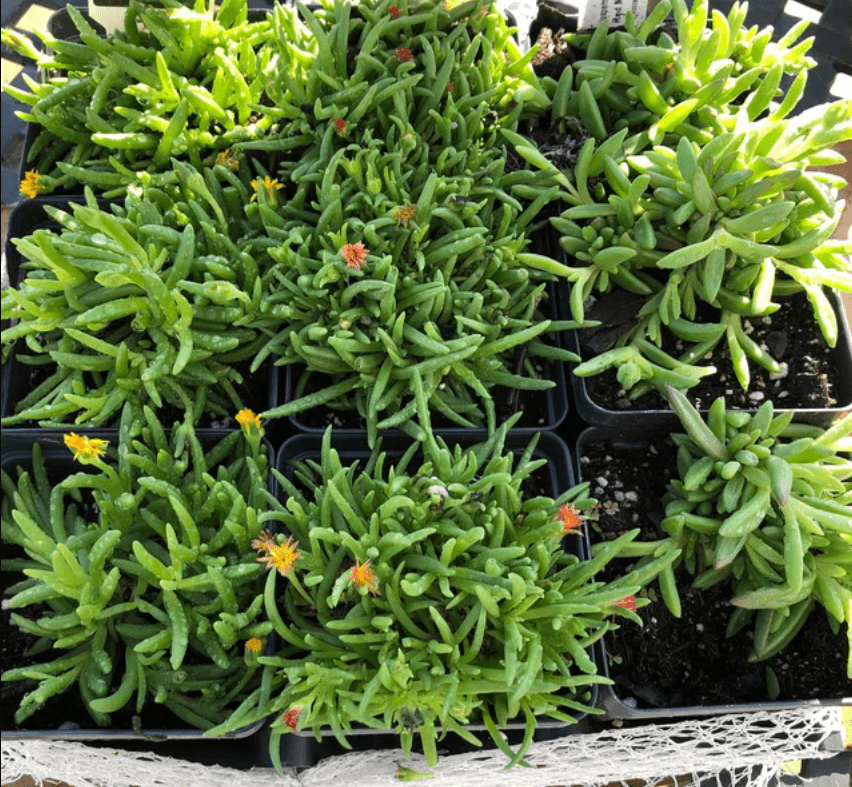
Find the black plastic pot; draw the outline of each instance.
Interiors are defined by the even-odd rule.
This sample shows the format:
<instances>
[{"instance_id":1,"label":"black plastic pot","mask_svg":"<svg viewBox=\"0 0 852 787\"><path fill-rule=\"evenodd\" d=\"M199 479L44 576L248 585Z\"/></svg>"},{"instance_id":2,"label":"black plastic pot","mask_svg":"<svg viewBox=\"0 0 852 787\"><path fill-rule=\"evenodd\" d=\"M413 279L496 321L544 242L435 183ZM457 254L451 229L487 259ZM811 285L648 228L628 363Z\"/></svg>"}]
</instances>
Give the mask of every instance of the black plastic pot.
<instances>
[{"instance_id":1,"label":"black plastic pot","mask_svg":"<svg viewBox=\"0 0 852 787\"><path fill-rule=\"evenodd\" d=\"M837 388L835 392L838 404L832 407L820 408L799 407L795 408L785 408L778 402L773 402L778 413L786 412L792 409L797 420L821 426L829 426L839 415L852 408L852 336L839 293L829 293L838 323L838 342L831 352L831 357L838 371ZM604 408L591 398L585 379L572 373L577 364L569 364L569 374L577 414L588 425L605 427L609 426L637 430L664 428L672 423L673 415L671 411L650 409L617 411ZM567 333L566 342L568 349L583 357L577 330ZM794 359L789 374L795 374ZM742 408L747 412L755 412L755 408ZM708 412L705 407L701 412Z\"/></svg>"},{"instance_id":2,"label":"black plastic pot","mask_svg":"<svg viewBox=\"0 0 852 787\"><path fill-rule=\"evenodd\" d=\"M131 729L84 727L74 721L67 721L57 730L17 729L9 722L17 706L11 702L5 700L0 709L0 726L4 740L27 740L31 739L103 741L112 740L135 741L210 741L215 744L219 739L205 736L203 730L178 726L184 723L179 718L173 717L177 726L147 727L139 731ZM93 472L95 468L75 462L68 448L62 445L61 432L32 429L8 429L3 432L2 470L16 479L18 466L32 473L32 447L37 441L40 445L48 474L60 478L76 472ZM220 430L198 429L196 433L202 445L213 447L225 436ZM222 736L230 739L247 738L258 732L264 724L262 720ZM108 440L112 446L118 442L118 430L86 430L86 437ZM273 466L275 456L272 444L265 440L269 465ZM277 494L277 483L269 473L269 491ZM91 720L81 707L81 722L92 724ZM50 698L49 703L61 703L63 694ZM76 692L76 684L66 691ZM14 636L14 632L7 632L2 636ZM7 548L6 542L0 542L3 548Z\"/></svg>"},{"instance_id":3,"label":"black plastic pot","mask_svg":"<svg viewBox=\"0 0 852 787\"><path fill-rule=\"evenodd\" d=\"M61 230L61 226L48 215L45 207L56 207L70 213L72 205L85 203L84 197L71 197L63 198L45 197L17 204L9 215L5 245L5 257L10 284L15 287L23 279L26 260L12 241L16 238L26 237L39 229ZM9 358L0 368L0 380L2 387L0 394L0 416L5 417L14 415L17 404L32 391L31 373L35 367L20 360L20 353L26 356L27 350L22 339L10 354ZM269 385L252 387L249 378L243 381L256 395L253 403L255 411L261 412L271 406L278 399L277 386L277 376L273 376L271 360L257 374L265 373ZM273 422L268 424L267 435L277 441L289 434L284 423ZM106 210L109 205L122 204L122 200L98 199L99 208ZM100 428L115 427L115 422ZM3 329L7 327L9 321L3 320ZM80 426L81 430L93 427Z\"/></svg>"},{"instance_id":4,"label":"black plastic pot","mask_svg":"<svg viewBox=\"0 0 852 787\"><path fill-rule=\"evenodd\" d=\"M603 684L599 689L597 707L604 711L603 719L617 719L648 720L717 715L725 713L737 713L780 710L813 707L852 705L852 683L849 683L849 696L819 699L751 702L733 704L697 705L674 707L648 707L639 705L642 701L624 686L617 683L611 686ZM588 445L605 445L610 453L615 454L621 449L647 448L650 440L663 437L672 432L682 432L679 421L674 428L591 427L582 432L575 447L574 458L578 483L584 480L581 459ZM609 658L606 635L598 644L597 658L600 671L610 677Z\"/></svg>"},{"instance_id":5,"label":"black plastic pot","mask_svg":"<svg viewBox=\"0 0 852 787\"><path fill-rule=\"evenodd\" d=\"M533 426L513 427L512 432L530 437L539 432L556 430L565 420L569 411L568 394L563 362L551 361L551 378L556 382L556 387L535 393L541 397L542 408L539 412L538 423ZM270 384L280 391L280 375L284 374L284 400L278 400L278 404L291 401L299 396L298 389L299 379L304 372L304 367L288 366L284 369L274 366L270 379ZM303 421L307 413L300 413L287 418L295 432L316 435L321 435L327 426L313 426ZM488 434L486 428L472 429L451 425L434 428L437 433L454 438L470 433L479 434L482 439ZM366 428L342 427L335 426L335 433L354 436L366 434ZM335 411L325 407L317 407L316 412L330 417L333 424L333 413L338 412L349 415L351 411ZM387 431L390 434L402 434L397 429Z\"/></svg>"},{"instance_id":6,"label":"black plastic pot","mask_svg":"<svg viewBox=\"0 0 852 787\"><path fill-rule=\"evenodd\" d=\"M322 759L348 751L337 742L330 729L322 731L319 741L310 730L292 731L281 737L281 764L299 767L311 767ZM558 437L549 433L542 433L534 457L548 459L547 469L553 490L564 490L574 485L574 474L567 445ZM318 436L305 434L291 437L278 451L277 468L284 475L292 475L291 460L319 459L322 439ZM398 749L400 744L397 734L391 731L384 732L366 728L355 728L346 735L355 750L382 749ZM361 466L370 454L362 439L349 435L343 435L334 430L332 442L344 465L360 460ZM579 716L577 724L567 725L562 722L544 719L540 722L536 731L536 740L545 740L587 730L584 716ZM412 443L405 435L387 435L383 438L382 449L391 458L399 456ZM449 733L440 743L440 750L455 753L481 750ZM503 731L511 745L517 745L523 738L525 722L510 723ZM507 438L505 448L521 454L530 438L513 432ZM481 739L485 748L489 748L490 741L484 724L465 725ZM580 558L586 555L581 541L572 539L569 545ZM464 446L474 445L481 437L468 435L455 441ZM587 702L593 704L599 690L596 684L589 686L590 698ZM261 744L260 752L265 765L271 765L267 749ZM260 735L268 740L269 731L267 727ZM454 442L447 439L448 446Z\"/></svg>"}]
</instances>

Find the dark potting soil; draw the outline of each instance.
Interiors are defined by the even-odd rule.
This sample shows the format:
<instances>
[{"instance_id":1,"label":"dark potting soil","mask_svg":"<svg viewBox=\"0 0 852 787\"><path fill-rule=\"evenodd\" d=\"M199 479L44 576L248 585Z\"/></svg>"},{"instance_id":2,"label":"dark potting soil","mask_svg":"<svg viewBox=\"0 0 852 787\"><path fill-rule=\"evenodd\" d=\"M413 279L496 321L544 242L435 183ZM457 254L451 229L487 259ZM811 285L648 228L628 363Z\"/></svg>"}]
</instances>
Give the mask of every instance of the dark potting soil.
<instances>
[{"instance_id":1,"label":"dark potting soil","mask_svg":"<svg viewBox=\"0 0 852 787\"><path fill-rule=\"evenodd\" d=\"M626 620L616 632L607 633L604 643L609 660L608 665L619 698L633 697L640 708L712 705L769 701L765 675L767 667L773 669L780 686L779 701L834 698L852 695L852 681L846 678L847 643L845 627L833 635L822 607L815 607L803 628L786 649L766 661L751 664L748 660L752 642L751 624L729 639L724 635L733 608L729 602L731 594L726 582L704 590L692 590L690 574L677 573L683 611L680 620L672 616L658 594L655 582L644 592L653 602L637 611L644 623L640 629ZM677 478L674 448L666 437L629 450L596 444L583 447L579 466L583 479L591 481L590 493L600 501L599 520L593 524L592 540L612 539L636 527L642 528L641 540L654 540L663 514L662 498L669 478ZM614 560L600 578L613 577L629 570L631 559Z\"/></svg>"},{"instance_id":2,"label":"dark potting soil","mask_svg":"<svg viewBox=\"0 0 852 787\"><path fill-rule=\"evenodd\" d=\"M841 380L833 349L828 347L812 314L811 308L804 293L777 301L782 305L773 315L742 320L745 330L758 345L765 346L778 363L788 363L788 372L783 376L774 375L755 362L750 362L751 380L748 391L743 390L733 371L729 353L723 339L713 353L712 362L718 373L703 378L698 385L685 392L688 399L699 409L707 409L717 397L723 396L729 409L755 409L769 398L777 408L821 408L837 406ZM602 408L612 411L639 410L669 410L668 401L655 390L632 401L617 379L615 369L584 379L590 399ZM664 337L663 349L674 357L685 352L690 346L669 335ZM580 333L581 357L586 361L596 355L588 346L595 347L593 334ZM616 336L628 329L630 325L617 327ZM702 361L699 365L710 365L709 361Z\"/></svg>"}]
</instances>

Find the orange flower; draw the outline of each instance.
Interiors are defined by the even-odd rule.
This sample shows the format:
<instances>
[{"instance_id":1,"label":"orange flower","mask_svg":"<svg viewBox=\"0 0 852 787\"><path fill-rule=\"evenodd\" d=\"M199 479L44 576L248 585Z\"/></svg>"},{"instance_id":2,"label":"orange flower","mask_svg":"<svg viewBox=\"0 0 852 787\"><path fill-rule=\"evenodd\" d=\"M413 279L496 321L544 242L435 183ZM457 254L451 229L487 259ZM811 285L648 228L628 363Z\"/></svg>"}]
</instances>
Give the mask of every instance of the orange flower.
<instances>
[{"instance_id":1,"label":"orange flower","mask_svg":"<svg viewBox=\"0 0 852 787\"><path fill-rule=\"evenodd\" d=\"M260 553L269 552L276 547L275 541L268 530L265 530L260 533L258 537L251 542L251 547Z\"/></svg>"},{"instance_id":2,"label":"orange flower","mask_svg":"<svg viewBox=\"0 0 852 787\"><path fill-rule=\"evenodd\" d=\"M230 155L230 149L228 149L219 152L216 159L216 164L223 166L235 172L239 170L240 163L237 159Z\"/></svg>"},{"instance_id":3,"label":"orange flower","mask_svg":"<svg viewBox=\"0 0 852 787\"><path fill-rule=\"evenodd\" d=\"M36 169L32 171L27 171L24 178L20 184L20 193L31 199L35 197L41 192L46 190L47 186L41 182L41 176Z\"/></svg>"},{"instance_id":4,"label":"orange flower","mask_svg":"<svg viewBox=\"0 0 852 787\"><path fill-rule=\"evenodd\" d=\"M389 8L389 12L392 17L396 19L400 17L400 12L396 5L393 5Z\"/></svg>"},{"instance_id":5,"label":"orange flower","mask_svg":"<svg viewBox=\"0 0 852 787\"><path fill-rule=\"evenodd\" d=\"M562 535L570 533L581 535L580 529L583 523L583 519L579 515L575 508L566 504L561 506L556 516L556 521L562 522Z\"/></svg>"},{"instance_id":6,"label":"orange flower","mask_svg":"<svg viewBox=\"0 0 852 787\"><path fill-rule=\"evenodd\" d=\"M301 709L300 707L296 707L287 711L282 718L286 726L292 730L296 730Z\"/></svg>"},{"instance_id":7,"label":"orange flower","mask_svg":"<svg viewBox=\"0 0 852 787\"><path fill-rule=\"evenodd\" d=\"M375 595L379 595L379 591L377 585L377 577L370 567L372 561L368 560L361 564L356 558L356 563L350 572L350 578L357 587L366 587Z\"/></svg>"},{"instance_id":8,"label":"orange flower","mask_svg":"<svg viewBox=\"0 0 852 787\"><path fill-rule=\"evenodd\" d=\"M634 612L637 610L636 604L636 599L635 595L630 595L616 602L612 605Z\"/></svg>"},{"instance_id":9,"label":"orange flower","mask_svg":"<svg viewBox=\"0 0 852 787\"><path fill-rule=\"evenodd\" d=\"M270 543L266 548L268 552L266 556L257 558L257 562L265 563L267 569L275 568L283 575L292 570L301 553L297 550L298 542L294 541L292 537L289 537L282 545L277 545Z\"/></svg>"},{"instance_id":10,"label":"orange flower","mask_svg":"<svg viewBox=\"0 0 852 787\"><path fill-rule=\"evenodd\" d=\"M339 118L335 121L335 125L338 132L342 134L345 131L346 125L345 121L341 118Z\"/></svg>"},{"instance_id":11,"label":"orange flower","mask_svg":"<svg viewBox=\"0 0 852 787\"><path fill-rule=\"evenodd\" d=\"M363 242L359 242L354 244L346 244L340 249L340 254L347 266L355 269L359 269L365 264L369 249L365 248Z\"/></svg>"},{"instance_id":12,"label":"orange flower","mask_svg":"<svg viewBox=\"0 0 852 787\"><path fill-rule=\"evenodd\" d=\"M93 438L89 438L71 433L63 436L65 445L74 452L74 460L79 460L81 456L91 457L95 459L98 459L105 454L105 449L101 446L106 446L109 441Z\"/></svg>"},{"instance_id":13,"label":"orange flower","mask_svg":"<svg viewBox=\"0 0 852 787\"><path fill-rule=\"evenodd\" d=\"M401 63L413 61L413 57L411 53L408 49L404 47L399 47L396 51L397 56Z\"/></svg>"},{"instance_id":14,"label":"orange flower","mask_svg":"<svg viewBox=\"0 0 852 787\"><path fill-rule=\"evenodd\" d=\"M262 179L261 183L265 188L269 194L273 194L275 190L280 190L285 186L276 179L274 179L270 176L267 176ZM254 179L251 184L255 192L250 201L255 201L257 198L257 191L259 187L258 180Z\"/></svg>"},{"instance_id":15,"label":"orange flower","mask_svg":"<svg viewBox=\"0 0 852 787\"><path fill-rule=\"evenodd\" d=\"M409 204L402 208L401 208L394 214L398 221L398 225L401 222L408 226L408 224L416 215L415 207Z\"/></svg>"},{"instance_id":16,"label":"orange flower","mask_svg":"<svg viewBox=\"0 0 852 787\"><path fill-rule=\"evenodd\" d=\"M245 646L248 651L254 654L259 653L262 649L263 645L263 641L258 638L254 637L245 642Z\"/></svg>"}]
</instances>

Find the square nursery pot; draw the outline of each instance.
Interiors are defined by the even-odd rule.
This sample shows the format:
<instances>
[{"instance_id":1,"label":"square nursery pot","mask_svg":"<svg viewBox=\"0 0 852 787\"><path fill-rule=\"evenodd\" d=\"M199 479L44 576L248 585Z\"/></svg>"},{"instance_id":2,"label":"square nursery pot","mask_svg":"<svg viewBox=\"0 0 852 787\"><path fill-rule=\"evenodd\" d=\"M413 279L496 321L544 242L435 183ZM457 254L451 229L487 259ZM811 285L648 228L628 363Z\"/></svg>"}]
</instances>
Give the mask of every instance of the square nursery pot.
<instances>
[{"instance_id":1,"label":"square nursery pot","mask_svg":"<svg viewBox=\"0 0 852 787\"><path fill-rule=\"evenodd\" d=\"M783 358L790 365L786 380L807 376L811 392L823 396L827 390L836 403L830 406L785 406L784 380L771 380L766 372L767 388L758 391L752 383L749 393L745 395L732 373L726 373L727 384L722 384L719 391L701 394L702 384L686 392L691 401L696 404L696 396L702 397L697 407L705 415L715 396L724 395L729 409L739 409L753 413L766 398L772 398L776 413L793 410L796 420L827 427L840 415L852 408L852 336L839 293L828 292L838 324L838 339L835 348L827 348L814 319L809 336L787 350ZM659 394L651 392L637 400L632 409L621 409L595 401L590 390L596 378L577 377L573 372L578 364L569 364L568 372L577 415L589 426L622 427L632 430L663 428L676 421L671 410ZM565 346L586 361L598 354L589 348L589 341L594 342L594 334L577 330L566 333ZM613 307L612 330L623 333L630 325L618 326L624 312L620 304ZM613 369L602 374L615 390L619 388ZM818 365L811 353L825 352L825 362ZM567 304L568 285L565 283L559 303ZM663 401L664 407L652 404L642 408L642 401ZM751 362L752 376L765 371ZM730 401L732 396L742 396L746 404ZM712 383L719 379L720 371L706 379ZM792 311L798 309L794 301L783 307ZM606 322L593 331L601 331L606 327ZM810 308L806 301L801 305L805 310ZM753 318L752 322L757 323L761 318ZM713 358L718 370L721 365ZM599 319L591 313L589 319ZM749 394L761 395L752 399Z\"/></svg>"},{"instance_id":2,"label":"square nursery pot","mask_svg":"<svg viewBox=\"0 0 852 787\"><path fill-rule=\"evenodd\" d=\"M337 742L330 728L322 728L320 741L311 730L292 731L281 737L281 765L302 768L311 767L326 757L343 754L348 751ZM555 490L569 489L575 482L568 447L562 439L552 433L542 433L533 457L546 459L548 464L539 471L547 474L542 484ZM291 460L319 459L321 436L302 434L289 438L278 452L277 468L283 474L292 478ZM377 749L400 749L399 737L396 732L354 727L346 735L354 751ZM465 726L483 741L482 749L471 745L451 732L437 744L440 753L474 752L494 747L483 723L473 723ZM339 434L335 429L332 444L337 450L344 465L359 461L362 466L370 454L362 438ZM578 715L577 723L569 725L557 720L544 719L538 723L534 740L547 740L585 731L587 726L585 716ZM395 434L382 437L382 450L392 458L398 458L412 442L405 435ZM510 745L517 746L523 739L525 722L514 722L501 729ZM513 430L506 439L505 448L521 455L530 438ZM265 766L272 766L268 750L269 726L260 733L259 756ZM482 440L482 436L469 435L452 439L444 437L450 447L455 442L464 446L473 445ZM587 702L590 706L596 705L599 689L598 684L590 684ZM586 556L580 541L572 539L567 545L581 558ZM419 745L419 738L415 737L415 750Z\"/></svg>"},{"instance_id":3,"label":"square nursery pot","mask_svg":"<svg viewBox=\"0 0 852 787\"><path fill-rule=\"evenodd\" d=\"M173 750L175 757L191 750L203 759L209 759L209 753L217 745L222 746L222 754L230 762L236 751L227 739L244 739L255 735L264 724L262 720L218 738L205 737L203 730L190 727L164 707L156 714L154 723L139 729L114 727L102 728L95 725L82 703L77 701L77 681L70 688L49 699L44 707L53 706L60 714L62 705L70 706L69 718L54 729L29 729L16 727L12 717L17 708L21 692L12 697L4 696L0 711L0 726L4 740L71 740L92 742L123 741L132 748L137 744L146 749L151 742L165 742L166 749L171 741L190 748ZM18 466L32 474L32 448L35 442L40 443L47 473L53 483L72 473L91 472L90 466L75 463L69 450L62 444L61 433L50 430L4 430L1 468L16 480ZM196 433L202 445L208 448L215 446L227 434L218 430L198 429ZM118 430L91 430L85 434L91 438L107 439L114 446L118 439ZM8 641L16 636L17 628L10 632L5 629L14 625L5 619L7 613L4 607L0 641ZM270 442L264 439L270 468L274 461L274 451ZM7 574L3 571L1 595L18 579L7 581ZM244 745L236 755L241 765L246 766ZM274 495L277 490L277 484L270 473L269 489ZM6 553L10 546L2 540L0 547ZM152 708L155 703L150 698L145 707ZM4 689L12 684L2 683ZM4 668L16 666L3 664Z\"/></svg>"},{"instance_id":4,"label":"square nursery pot","mask_svg":"<svg viewBox=\"0 0 852 787\"><path fill-rule=\"evenodd\" d=\"M597 707L604 710L604 719L650 720L801 708L852 705L852 682L845 677L846 630L831 635L823 608L814 607L806 624L786 649L765 661L749 664L746 657L751 648L751 625L726 641L730 591L726 583L690 593L691 575L675 572L687 622L673 618L660 597L656 581L650 584L648 595L654 602L640 610L644 625L640 628L624 625L616 632L608 632L600 642L597 655L601 672L614 680L614 684L599 687ZM641 504L644 493L659 502L669 477L677 477L674 449L666 437L678 428L619 427L591 427L581 432L574 451L578 482L591 481L589 494L603 503L600 521L625 507L623 521L610 534L639 527L644 529L639 539L654 540L665 535L658 525L664 516L662 503L634 510L631 502ZM793 687L786 698L768 699L765 678L765 667L770 665L784 685ZM631 451L640 459L641 471L622 480L608 470L617 468L620 457ZM807 683L808 699L796 699L795 687L808 679L815 665L833 668L831 677L821 676L823 686ZM737 683L742 695L713 700L714 689L725 691L729 683ZM705 699L689 702L691 687L701 679ZM841 655L818 653L816 649L826 643ZM592 465L586 461L597 448L597 458ZM628 563L626 559L614 561L612 565Z\"/></svg>"},{"instance_id":5,"label":"square nursery pot","mask_svg":"<svg viewBox=\"0 0 852 787\"><path fill-rule=\"evenodd\" d=\"M511 430L513 434L522 435L528 440L538 432L556 432L569 415L569 403L564 362L547 359L548 378L556 383L555 387L541 391L518 391L520 398L514 406L509 401L513 389L502 387L490 389L498 392L497 420L499 424L518 409L524 412L518 424ZM322 435L329 424L333 426L335 435L365 436L367 431L363 420L355 410L341 410L320 406L287 417L294 433ZM307 368L300 365L289 365L285 367L275 366L271 367L271 396L284 396L271 404L273 406L292 401L309 391L310 380L302 380ZM489 435L485 427L472 429L449 423L439 414L432 411L434 432L452 440L475 434L481 441ZM565 348L564 333L549 333L547 338L555 347ZM554 320L559 319L555 301L558 291L554 285L549 290ZM330 376L316 373L310 376L331 385ZM398 428L379 433L402 435ZM505 403L501 411L500 402Z\"/></svg>"},{"instance_id":6,"label":"square nursery pot","mask_svg":"<svg viewBox=\"0 0 852 787\"><path fill-rule=\"evenodd\" d=\"M58 232L63 228L46 213L45 206L55 207L70 213L74 204L86 204L83 197L50 197L38 198L17 204L9 215L4 251L5 260L10 284L16 287L26 277L26 261L11 239L27 237L40 228ZM33 365L21 361L21 357L29 353L24 341L20 340L14 343L8 358L0 369L1 388L0 393L0 417L14 416L18 405L40 382L42 368L53 368L53 364ZM274 374L271 360L265 364L250 379L247 361L242 364L246 369L240 391L245 398L244 404L260 413L277 401L277 378ZM233 419L206 413L198 428L234 428ZM160 410L161 421L169 427L174 419L182 419L182 412L167 404ZM276 440L280 431L282 437L289 434L279 428L279 424L270 423L266 431L268 436ZM107 211L110 205L123 204L123 200L98 199L98 207ZM74 428L85 430L92 428L116 428L120 412L109 424L98 427L79 426ZM35 422L31 421L22 425L8 428L32 428ZM3 329L7 328L11 321L3 320Z\"/></svg>"}]
</instances>

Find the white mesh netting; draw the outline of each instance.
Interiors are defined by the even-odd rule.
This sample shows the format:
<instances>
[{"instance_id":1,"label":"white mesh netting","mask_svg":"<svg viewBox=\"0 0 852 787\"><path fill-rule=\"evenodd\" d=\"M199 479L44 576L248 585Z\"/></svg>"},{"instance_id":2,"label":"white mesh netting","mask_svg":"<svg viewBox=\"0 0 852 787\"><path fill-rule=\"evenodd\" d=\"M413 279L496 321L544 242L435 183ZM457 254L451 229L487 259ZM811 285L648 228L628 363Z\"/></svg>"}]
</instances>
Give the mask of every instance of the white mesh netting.
<instances>
[{"instance_id":1,"label":"white mesh netting","mask_svg":"<svg viewBox=\"0 0 852 787\"><path fill-rule=\"evenodd\" d=\"M526 760L534 767L506 769L506 756L496 751L443 756L432 772L429 787L550 787L576 785L586 787L655 785L668 778L680 787L712 787L723 784L733 787L770 787L779 778L782 761L825 758L835 754L824 746L828 737L842 729L839 707L736 714L567 737L532 745ZM288 768L282 776L265 767L244 771L111 748L92 748L80 743L49 741L6 741L2 742L3 782L12 781L26 773L46 787L59 779L77 787L85 783L100 787L334 787L387 787L400 783L394 776L398 763L421 773L429 770L419 754L406 762L400 750L366 751L330 758L300 773Z\"/></svg>"}]
</instances>

